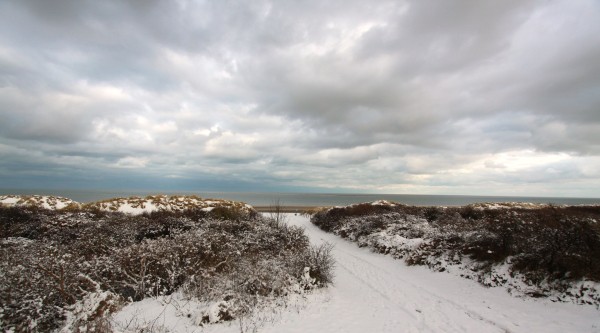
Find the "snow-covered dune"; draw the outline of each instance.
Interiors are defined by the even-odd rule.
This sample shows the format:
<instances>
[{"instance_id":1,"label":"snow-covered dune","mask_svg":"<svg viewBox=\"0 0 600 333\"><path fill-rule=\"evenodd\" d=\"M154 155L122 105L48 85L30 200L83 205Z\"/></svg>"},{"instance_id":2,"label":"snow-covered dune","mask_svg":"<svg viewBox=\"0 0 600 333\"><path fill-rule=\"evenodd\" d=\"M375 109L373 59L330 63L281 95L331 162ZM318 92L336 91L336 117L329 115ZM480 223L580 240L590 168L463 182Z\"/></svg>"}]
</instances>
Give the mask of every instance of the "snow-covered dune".
<instances>
[{"instance_id":1,"label":"snow-covered dune","mask_svg":"<svg viewBox=\"0 0 600 333\"><path fill-rule=\"evenodd\" d=\"M71 206L79 207L81 204L68 198L53 196L31 195L0 195L0 204L4 206L33 206L46 209L62 209Z\"/></svg>"},{"instance_id":2,"label":"snow-covered dune","mask_svg":"<svg viewBox=\"0 0 600 333\"><path fill-rule=\"evenodd\" d=\"M217 207L236 209L245 212L253 211L253 207L245 203L227 200L217 199L204 199L197 196L177 196L155 195L142 198L140 197L116 198L90 203L85 205L87 207L96 208L107 211L121 212L131 214L140 214L146 212L150 212L163 210L170 211L183 211L189 209L201 209L209 212Z\"/></svg>"},{"instance_id":3,"label":"snow-covered dune","mask_svg":"<svg viewBox=\"0 0 600 333\"><path fill-rule=\"evenodd\" d=\"M486 203L477 203L471 204L468 206L478 209L505 209L509 208L518 209L537 209L550 206L547 204L536 203L520 202L488 202Z\"/></svg>"},{"instance_id":4,"label":"snow-covered dune","mask_svg":"<svg viewBox=\"0 0 600 333\"><path fill-rule=\"evenodd\" d=\"M246 203L219 199L206 199L196 196L177 196L157 195L142 197L115 198L93 202L83 204L67 198L54 196L28 195L2 195L0 198L0 205L7 206L32 206L47 209L63 209L68 207L72 207L88 209L97 209L110 212L120 212L134 215L156 211L182 211L190 209L200 209L206 211L210 211L218 207L237 210L243 213L254 211L254 208Z\"/></svg>"}]
</instances>

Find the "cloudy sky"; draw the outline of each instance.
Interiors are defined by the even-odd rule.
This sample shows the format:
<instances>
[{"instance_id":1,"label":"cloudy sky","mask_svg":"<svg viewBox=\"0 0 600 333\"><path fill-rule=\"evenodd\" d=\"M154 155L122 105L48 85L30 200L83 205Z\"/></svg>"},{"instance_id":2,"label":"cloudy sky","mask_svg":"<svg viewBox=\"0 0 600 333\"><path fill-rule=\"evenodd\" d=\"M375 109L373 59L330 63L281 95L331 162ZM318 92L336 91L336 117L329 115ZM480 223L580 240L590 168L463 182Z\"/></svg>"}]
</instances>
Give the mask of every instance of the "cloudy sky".
<instances>
[{"instance_id":1,"label":"cloudy sky","mask_svg":"<svg viewBox=\"0 0 600 333\"><path fill-rule=\"evenodd\" d=\"M0 188L98 188L240 191L299 191L600 197L600 2L596 0L496 1L365 1L359 0L254 1L86 1L0 0Z\"/></svg>"}]
</instances>

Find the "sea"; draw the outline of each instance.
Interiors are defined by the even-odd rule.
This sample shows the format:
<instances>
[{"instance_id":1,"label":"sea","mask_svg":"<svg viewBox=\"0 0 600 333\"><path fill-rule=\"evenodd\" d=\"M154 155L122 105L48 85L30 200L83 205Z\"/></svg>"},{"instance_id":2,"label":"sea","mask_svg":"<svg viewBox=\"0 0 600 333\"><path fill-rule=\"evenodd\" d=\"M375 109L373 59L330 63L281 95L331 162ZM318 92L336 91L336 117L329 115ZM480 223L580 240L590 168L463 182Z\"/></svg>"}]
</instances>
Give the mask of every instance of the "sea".
<instances>
[{"instance_id":1,"label":"sea","mask_svg":"<svg viewBox=\"0 0 600 333\"><path fill-rule=\"evenodd\" d=\"M600 198L543 197L505 196L440 195L390 194L351 194L329 193L288 193L266 192L217 192L169 191L125 190L88 190L12 189L0 189L0 195L12 194L25 195L51 195L65 197L83 203L118 197L138 196L143 197L156 194L175 195L196 195L203 198L224 199L244 202L254 206L271 206L275 205L288 206L339 206L381 200L386 200L409 205L424 206L460 206L473 203L492 202L521 202L575 205L600 204Z\"/></svg>"}]
</instances>

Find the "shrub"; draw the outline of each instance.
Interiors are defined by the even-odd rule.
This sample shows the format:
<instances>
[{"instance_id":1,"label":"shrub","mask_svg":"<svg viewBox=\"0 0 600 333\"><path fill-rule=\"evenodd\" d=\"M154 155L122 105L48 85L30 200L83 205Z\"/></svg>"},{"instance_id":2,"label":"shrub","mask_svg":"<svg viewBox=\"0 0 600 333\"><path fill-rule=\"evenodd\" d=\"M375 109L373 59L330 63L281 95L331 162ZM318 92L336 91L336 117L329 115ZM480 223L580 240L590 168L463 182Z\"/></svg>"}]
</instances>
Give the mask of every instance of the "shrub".
<instances>
[{"instance_id":1,"label":"shrub","mask_svg":"<svg viewBox=\"0 0 600 333\"><path fill-rule=\"evenodd\" d=\"M508 205L493 209L482 206L449 207L413 207L396 205L385 208L364 204L326 210L313 215L311 221L322 229L356 241L359 246L368 246L375 251L392 255L397 258L404 258L408 264L426 265L436 270L444 270L447 264L464 264L463 258L470 258L468 274L475 274L482 283L486 283L485 274L490 274L490 268L495 265L508 263L511 274L523 276L528 284L536 286L543 282L560 289L572 281L587 279L600 282L600 206L579 206L563 207L550 205L533 208L525 205L512 207Z\"/></svg>"},{"instance_id":2,"label":"shrub","mask_svg":"<svg viewBox=\"0 0 600 333\"><path fill-rule=\"evenodd\" d=\"M45 216L39 213L40 210L32 206L14 206L12 207L0 207L0 238L13 237L22 237L30 239L36 239L45 232L44 220Z\"/></svg>"},{"instance_id":3,"label":"shrub","mask_svg":"<svg viewBox=\"0 0 600 333\"><path fill-rule=\"evenodd\" d=\"M436 207L428 207L424 209L423 214L423 215L428 222L434 222L438 220L443 214L443 209Z\"/></svg>"},{"instance_id":4,"label":"shrub","mask_svg":"<svg viewBox=\"0 0 600 333\"><path fill-rule=\"evenodd\" d=\"M234 207L218 206L211 210L209 214L212 217L223 220L239 220L246 217L244 213L240 208Z\"/></svg>"},{"instance_id":5,"label":"shrub","mask_svg":"<svg viewBox=\"0 0 600 333\"><path fill-rule=\"evenodd\" d=\"M161 211L135 216L86 208L61 211L34 210L18 208L0 208L1 237L0 243L0 301L3 311L0 325L3 330L28 331L53 331L65 325L76 331L81 327L90 330L108 330L106 318L122 304L152 296L168 295L179 289L207 301L217 301L226 298L232 306L228 313L232 316L244 315L261 297L282 296L290 290L293 281L298 284L302 278L302 264L311 267L311 272L321 284L329 283L331 278L327 265L329 252L322 249L312 249L302 229L281 224L275 224L235 208L216 209L209 213L199 210L176 212Z\"/></svg>"},{"instance_id":6,"label":"shrub","mask_svg":"<svg viewBox=\"0 0 600 333\"><path fill-rule=\"evenodd\" d=\"M466 205L468 206L464 206L459 209L459 213L463 219L470 220L478 220L482 218L486 214L480 209L475 208L471 205Z\"/></svg>"},{"instance_id":7,"label":"shrub","mask_svg":"<svg viewBox=\"0 0 600 333\"><path fill-rule=\"evenodd\" d=\"M301 259L299 267L309 267L309 273L311 278L314 278L316 283L321 286L324 286L332 283L334 279L334 274L335 262L331 253L333 249L333 245L328 243L324 243L318 246L311 247L304 257Z\"/></svg>"}]
</instances>

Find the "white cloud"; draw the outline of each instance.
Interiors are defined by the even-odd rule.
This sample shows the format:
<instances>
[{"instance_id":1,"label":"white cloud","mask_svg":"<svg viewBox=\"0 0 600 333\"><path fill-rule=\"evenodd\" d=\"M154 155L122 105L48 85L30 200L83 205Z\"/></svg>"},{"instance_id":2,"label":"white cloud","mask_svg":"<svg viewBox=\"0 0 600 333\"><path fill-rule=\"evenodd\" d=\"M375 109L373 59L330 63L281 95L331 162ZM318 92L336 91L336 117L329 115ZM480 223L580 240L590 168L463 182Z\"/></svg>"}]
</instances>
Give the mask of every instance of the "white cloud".
<instances>
[{"instance_id":1,"label":"white cloud","mask_svg":"<svg viewBox=\"0 0 600 333\"><path fill-rule=\"evenodd\" d=\"M386 1L376 2L352 1L166 2L153 1L132 5L126 2L106 1L96 3L63 1L49 4L34 1L2 2L0 6L0 146L12 148L0 150L0 178L25 170L34 173L44 164L50 165L45 174L51 182L52 174L85 173L119 186L117 177L125 171L177 180L223 178L282 188L297 186L412 193L510 194L599 196L600 116L600 7L596 1L543 1L461 2Z\"/></svg>"},{"instance_id":2,"label":"white cloud","mask_svg":"<svg viewBox=\"0 0 600 333\"><path fill-rule=\"evenodd\" d=\"M115 164L116 167L121 168L145 168L148 163L148 159L144 158L132 157L126 157L119 159Z\"/></svg>"}]
</instances>

